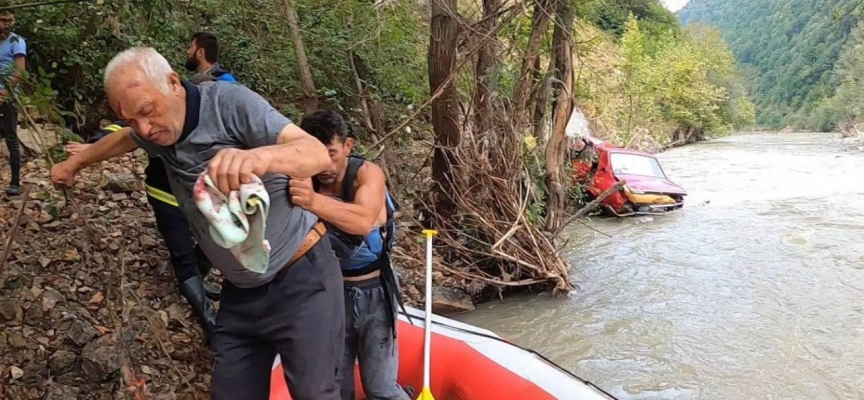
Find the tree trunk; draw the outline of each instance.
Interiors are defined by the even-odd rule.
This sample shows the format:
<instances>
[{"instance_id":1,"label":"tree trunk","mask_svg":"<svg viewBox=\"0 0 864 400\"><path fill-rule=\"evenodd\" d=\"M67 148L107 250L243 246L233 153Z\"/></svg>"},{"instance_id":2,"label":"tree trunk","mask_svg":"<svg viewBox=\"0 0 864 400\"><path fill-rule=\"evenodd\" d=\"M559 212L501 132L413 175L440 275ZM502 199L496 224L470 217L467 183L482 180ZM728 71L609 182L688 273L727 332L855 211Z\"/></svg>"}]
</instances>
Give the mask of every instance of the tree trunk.
<instances>
[{"instance_id":1,"label":"tree trunk","mask_svg":"<svg viewBox=\"0 0 864 400\"><path fill-rule=\"evenodd\" d=\"M379 105L367 94L369 76L361 57L349 49L348 55L349 61L354 76L357 93L361 107L361 114L363 125L367 130L373 142L378 142L380 139L379 133L384 131L384 127L380 118L375 118L372 114L377 112ZM386 146L382 146L382 151L379 157L380 164L386 176L388 182L392 185L397 185L398 181L393 178L398 176L392 173L388 161Z\"/></svg>"},{"instance_id":2,"label":"tree trunk","mask_svg":"<svg viewBox=\"0 0 864 400\"><path fill-rule=\"evenodd\" d=\"M549 23L549 6L550 0L535 0L532 28L523 58L521 70L516 85L514 93L513 119L515 128L521 131L526 113L527 102L531 91L534 65L538 57L542 38L547 31Z\"/></svg>"},{"instance_id":3,"label":"tree trunk","mask_svg":"<svg viewBox=\"0 0 864 400\"><path fill-rule=\"evenodd\" d=\"M572 35L572 29L574 17L573 9L567 0L558 0L556 10L556 22L553 37L553 55L555 68L554 75L557 80L555 84L555 95L556 101L553 111L553 129L546 147L546 184L548 192L546 208L546 222L545 231L554 232L560 228L565 196L562 178L563 165L566 152L566 140L565 129L571 116L573 108L572 98L573 88Z\"/></svg>"},{"instance_id":4,"label":"tree trunk","mask_svg":"<svg viewBox=\"0 0 864 400\"><path fill-rule=\"evenodd\" d=\"M540 82L540 84L532 100L533 106L532 121L534 136L538 140L545 136L544 127L546 116L547 106L549 99L550 85L546 75L542 72L539 58L537 58L534 69L535 71L535 79ZM550 66L550 70L555 67L554 66Z\"/></svg>"},{"instance_id":5,"label":"tree trunk","mask_svg":"<svg viewBox=\"0 0 864 400\"><path fill-rule=\"evenodd\" d=\"M491 127L491 112L492 96L494 92L491 88L497 47L494 40L488 40L478 51L475 75L476 88L474 96L475 112L474 116L475 132L482 137ZM483 22L477 27L479 40L483 41L487 35L491 35L498 19L493 17L501 6L501 0L483 0Z\"/></svg>"},{"instance_id":6,"label":"tree trunk","mask_svg":"<svg viewBox=\"0 0 864 400\"><path fill-rule=\"evenodd\" d=\"M289 34L294 44L298 70L303 95L302 106L304 114L314 112L318 107L318 101L312 72L307 59L298 21L296 10L293 4L293 0L283 0L283 10L288 26Z\"/></svg>"},{"instance_id":7,"label":"tree trunk","mask_svg":"<svg viewBox=\"0 0 864 400\"><path fill-rule=\"evenodd\" d=\"M456 53L458 33L458 23L455 17L457 0L433 0L431 4L430 42L428 54L428 66L430 93L434 93L444 85L441 95L431 102L431 114L436 140L432 169L433 179L437 185L435 204L437 216L444 220L450 220L455 215L456 205L453 199L459 185L460 169L454 151L461 141L459 117L460 110L455 83L455 79L448 79L455 71Z\"/></svg>"}]
</instances>

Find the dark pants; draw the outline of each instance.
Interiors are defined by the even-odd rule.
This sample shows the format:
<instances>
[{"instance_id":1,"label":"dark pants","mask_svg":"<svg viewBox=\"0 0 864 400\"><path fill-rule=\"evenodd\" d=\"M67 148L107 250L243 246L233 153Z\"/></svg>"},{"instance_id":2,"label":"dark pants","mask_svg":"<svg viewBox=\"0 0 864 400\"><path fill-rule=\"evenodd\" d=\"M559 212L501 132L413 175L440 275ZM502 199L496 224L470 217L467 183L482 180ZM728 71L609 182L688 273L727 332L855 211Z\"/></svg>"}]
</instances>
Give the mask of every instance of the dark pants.
<instances>
[{"instance_id":1,"label":"dark pants","mask_svg":"<svg viewBox=\"0 0 864 400\"><path fill-rule=\"evenodd\" d=\"M181 283L199 274L198 260L195 249L195 241L189 228L187 220L181 209L148 196L148 201L153 209L157 227L166 244L178 283Z\"/></svg>"},{"instance_id":2,"label":"dark pants","mask_svg":"<svg viewBox=\"0 0 864 400\"><path fill-rule=\"evenodd\" d=\"M345 322L341 270L328 240L321 240L293 265L284 270L269 283L255 288L242 289L225 280L213 343L214 364L211 395L213 400L268 400L272 367L276 354L280 355L290 393L294 400L340 400L337 382L338 367L343 356Z\"/></svg>"},{"instance_id":3,"label":"dark pants","mask_svg":"<svg viewBox=\"0 0 864 400\"><path fill-rule=\"evenodd\" d=\"M361 381L368 400L411 400L401 386L397 384L398 366L398 346L391 323L396 313L396 300L394 295L385 290L381 278L378 277L358 282L344 281L346 326L345 337L345 351L340 369L340 386L342 400L355 400L354 369L355 361L359 361ZM388 294L392 298L387 301Z\"/></svg>"},{"instance_id":4,"label":"dark pants","mask_svg":"<svg viewBox=\"0 0 864 400\"><path fill-rule=\"evenodd\" d=\"M21 160L20 147L17 135L17 110L11 102L10 104L11 99L7 99L0 107L0 134L4 138L10 154L11 178L10 185L20 185L20 178Z\"/></svg>"}]
</instances>

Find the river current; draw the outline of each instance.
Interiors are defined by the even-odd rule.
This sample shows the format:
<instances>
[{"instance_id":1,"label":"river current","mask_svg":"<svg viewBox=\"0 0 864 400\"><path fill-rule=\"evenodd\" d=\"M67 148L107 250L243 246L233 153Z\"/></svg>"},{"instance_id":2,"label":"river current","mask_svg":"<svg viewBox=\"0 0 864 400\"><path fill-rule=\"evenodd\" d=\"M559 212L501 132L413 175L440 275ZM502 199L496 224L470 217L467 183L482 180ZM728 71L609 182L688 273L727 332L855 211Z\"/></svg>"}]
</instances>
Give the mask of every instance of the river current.
<instances>
[{"instance_id":1,"label":"river current","mask_svg":"<svg viewBox=\"0 0 864 400\"><path fill-rule=\"evenodd\" d=\"M689 192L683 209L670 215L616 219L593 218L587 222L610 238L578 224L570 229L572 278L578 289L567 298L522 295L487 304L456 319L487 328L511 340L534 349L622 399L680 399L721 400L754 399L864 399L864 143L838 139L835 134L758 134L734 136L674 149L658 155L667 175Z\"/></svg>"}]
</instances>

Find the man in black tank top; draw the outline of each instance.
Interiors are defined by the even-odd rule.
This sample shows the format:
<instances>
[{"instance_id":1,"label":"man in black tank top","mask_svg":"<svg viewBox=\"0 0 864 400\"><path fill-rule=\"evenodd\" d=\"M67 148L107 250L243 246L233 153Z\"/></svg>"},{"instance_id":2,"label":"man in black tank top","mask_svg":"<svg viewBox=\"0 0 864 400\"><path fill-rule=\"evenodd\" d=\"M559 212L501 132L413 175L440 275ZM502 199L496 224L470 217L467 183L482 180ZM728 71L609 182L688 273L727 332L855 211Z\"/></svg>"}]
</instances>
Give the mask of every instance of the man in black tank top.
<instances>
[{"instance_id":1,"label":"man in black tank top","mask_svg":"<svg viewBox=\"0 0 864 400\"><path fill-rule=\"evenodd\" d=\"M342 400L354 400L354 361L359 361L361 381L367 398L374 400L410 400L414 391L407 387L410 394L396 382L398 370L398 347L395 335L396 305L398 301L398 290L388 256L394 228L392 212L395 207L387 192L385 175L379 166L355 156L350 156L354 140L348 137L343 119L335 112L319 110L304 117L300 125L302 129L318 139L327 147L331 160L331 167L310 180L289 180L289 190L292 203L310 211L328 224L328 237L340 261L343 271L346 322L345 353L339 372L339 381Z\"/></svg>"}]
</instances>

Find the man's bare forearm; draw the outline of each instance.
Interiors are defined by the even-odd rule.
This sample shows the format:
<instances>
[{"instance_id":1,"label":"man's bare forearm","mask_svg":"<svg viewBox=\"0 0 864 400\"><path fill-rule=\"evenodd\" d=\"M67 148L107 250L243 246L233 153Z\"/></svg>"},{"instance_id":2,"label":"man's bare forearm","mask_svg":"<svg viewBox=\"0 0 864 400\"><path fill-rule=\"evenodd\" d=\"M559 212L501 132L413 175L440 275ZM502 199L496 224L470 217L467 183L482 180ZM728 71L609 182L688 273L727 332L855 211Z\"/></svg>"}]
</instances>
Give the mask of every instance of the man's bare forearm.
<instances>
[{"instance_id":1,"label":"man's bare forearm","mask_svg":"<svg viewBox=\"0 0 864 400\"><path fill-rule=\"evenodd\" d=\"M296 137L284 143L253 149L268 161L268 172L286 175L296 179L302 179L309 178L325 170L329 164L329 155L325 146L313 137L308 135L304 137Z\"/></svg>"},{"instance_id":2,"label":"man's bare forearm","mask_svg":"<svg viewBox=\"0 0 864 400\"><path fill-rule=\"evenodd\" d=\"M132 139L132 129L127 127L109 135L91 145L76 155L68 159L76 164L77 171L99 162L113 158L134 150L138 147L137 143Z\"/></svg>"},{"instance_id":3,"label":"man's bare forearm","mask_svg":"<svg viewBox=\"0 0 864 400\"><path fill-rule=\"evenodd\" d=\"M374 224L378 213L371 212L365 206L338 201L327 196L317 194L312 207L308 210L323 220L335 225L339 229L350 234L361 235L365 235L372 231Z\"/></svg>"}]
</instances>

